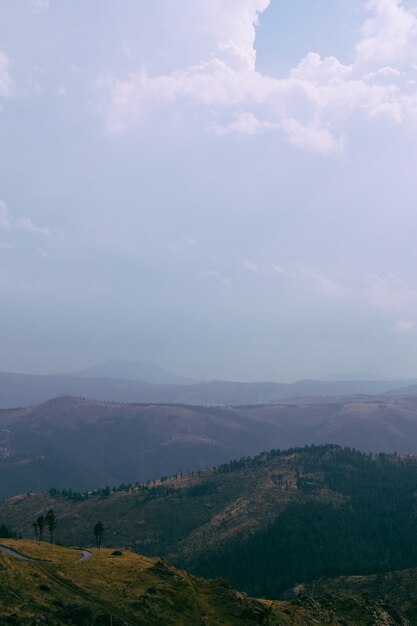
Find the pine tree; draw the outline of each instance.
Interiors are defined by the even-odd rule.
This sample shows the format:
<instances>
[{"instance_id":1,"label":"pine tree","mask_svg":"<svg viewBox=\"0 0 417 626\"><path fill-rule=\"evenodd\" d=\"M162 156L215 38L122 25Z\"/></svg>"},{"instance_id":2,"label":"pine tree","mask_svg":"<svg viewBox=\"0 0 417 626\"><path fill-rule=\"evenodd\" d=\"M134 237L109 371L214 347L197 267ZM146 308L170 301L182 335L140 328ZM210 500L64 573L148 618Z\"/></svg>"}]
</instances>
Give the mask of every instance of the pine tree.
<instances>
[{"instance_id":1,"label":"pine tree","mask_svg":"<svg viewBox=\"0 0 417 626\"><path fill-rule=\"evenodd\" d=\"M96 544L97 548L100 548L103 537L104 531L104 527L102 522L100 520L94 527L94 532L93 530L96 540Z\"/></svg>"},{"instance_id":2,"label":"pine tree","mask_svg":"<svg viewBox=\"0 0 417 626\"><path fill-rule=\"evenodd\" d=\"M46 523L45 517L42 515L38 517L36 521L38 528L39 540L42 541L43 539L43 533Z\"/></svg>"},{"instance_id":3,"label":"pine tree","mask_svg":"<svg viewBox=\"0 0 417 626\"><path fill-rule=\"evenodd\" d=\"M51 510L49 510L45 517L46 524L50 533L50 543L54 542L53 541L53 533L57 526L57 520L55 512L52 508Z\"/></svg>"},{"instance_id":4,"label":"pine tree","mask_svg":"<svg viewBox=\"0 0 417 626\"><path fill-rule=\"evenodd\" d=\"M36 541L39 541L39 529L37 521L36 521L34 522L33 522L32 526L34 530L35 534Z\"/></svg>"}]
</instances>

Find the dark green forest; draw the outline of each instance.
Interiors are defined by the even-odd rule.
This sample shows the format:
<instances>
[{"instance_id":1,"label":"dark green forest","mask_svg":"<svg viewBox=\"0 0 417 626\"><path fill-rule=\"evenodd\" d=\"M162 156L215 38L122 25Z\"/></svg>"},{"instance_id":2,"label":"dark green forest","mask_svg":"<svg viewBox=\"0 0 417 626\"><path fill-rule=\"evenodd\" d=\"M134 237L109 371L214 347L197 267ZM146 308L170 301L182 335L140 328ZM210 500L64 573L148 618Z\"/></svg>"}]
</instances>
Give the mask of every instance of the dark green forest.
<instances>
[{"instance_id":1,"label":"dark green forest","mask_svg":"<svg viewBox=\"0 0 417 626\"><path fill-rule=\"evenodd\" d=\"M378 573L417 565L417 522L416 515L417 465L415 459L400 459L396 456L380 455L374 456L347 449L327 447L312 447L293 452L302 454L303 473L298 476L297 488L307 492L327 488L342 495L340 504L317 501L291 503L270 526L243 539L236 539L220 550L205 555L193 566L193 572L207 577L220 576L227 578L238 588L252 594L273 597L293 585L322 577L346 574L363 574ZM240 464L248 465L265 462L274 455L280 456L280 452L273 452L253 459L243 459L218 469L223 472L233 471Z\"/></svg>"}]
</instances>

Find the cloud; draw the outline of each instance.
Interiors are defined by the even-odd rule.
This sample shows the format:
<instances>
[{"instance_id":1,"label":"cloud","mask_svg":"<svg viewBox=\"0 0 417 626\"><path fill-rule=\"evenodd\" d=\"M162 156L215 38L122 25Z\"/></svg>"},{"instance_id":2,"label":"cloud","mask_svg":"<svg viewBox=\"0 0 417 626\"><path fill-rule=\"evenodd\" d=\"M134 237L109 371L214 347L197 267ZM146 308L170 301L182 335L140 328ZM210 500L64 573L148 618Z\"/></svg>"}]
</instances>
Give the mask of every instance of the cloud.
<instances>
[{"instance_id":1,"label":"cloud","mask_svg":"<svg viewBox=\"0 0 417 626\"><path fill-rule=\"evenodd\" d=\"M6 203L2 200L0 200L0 229L7 230L12 229L21 230L49 237L50 233L49 229L35 225L31 219L27 217L15 218L12 217Z\"/></svg>"},{"instance_id":2,"label":"cloud","mask_svg":"<svg viewBox=\"0 0 417 626\"><path fill-rule=\"evenodd\" d=\"M362 38L356 47L356 61L357 65L370 64L401 63L405 61L415 59L417 52L417 19L411 11L405 9L400 0L369 0L366 4L368 11L372 12L372 16L365 21L362 30Z\"/></svg>"},{"instance_id":3,"label":"cloud","mask_svg":"<svg viewBox=\"0 0 417 626\"><path fill-rule=\"evenodd\" d=\"M14 82L8 70L10 62L6 54L0 50L0 97L8 97L12 96L14 92L15 86Z\"/></svg>"},{"instance_id":4,"label":"cloud","mask_svg":"<svg viewBox=\"0 0 417 626\"><path fill-rule=\"evenodd\" d=\"M8 229L12 226L11 225L8 209L4 201L0 200L0 228L4 229Z\"/></svg>"},{"instance_id":5,"label":"cloud","mask_svg":"<svg viewBox=\"0 0 417 626\"><path fill-rule=\"evenodd\" d=\"M212 39L211 52L198 63L164 74L151 75L145 67L122 79L110 75L98 82L106 95L107 127L112 132L120 132L132 126L143 124L162 108L167 112L163 119L169 119L169 111L175 109L177 116L182 106L185 117L190 115L190 106L199 110L199 119L206 119L206 128L220 135L234 133L251 136L264 132L276 132L299 149L317 154L341 156L348 147L349 118L386 118L399 125L410 118L417 121L417 86L410 77L412 70L409 64L417 55L416 17L404 8L399 0L371 0L365 4L370 17L365 20L355 51L354 64L346 65L333 56L323 57L311 51L283 78L276 78L262 74L256 70L255 34L259 16L269 5L269 0L219 0L209 3L197 0L190 14L190 27L198 31L198 24L204 24Z\"/></svg>"},{"instance_id":6,"label":"cloud","mask_svg":"<svg viewBox=\"0 0 417 626\"><path fill-rule=\"evenodd\" d=\"M298 271L300 276L307 278L310 283L314 286L316 290L325 295L338 298L342 298L347 294L348 290L343 284L338 281L311 270L305 267L300 267Z\"/></svg>"},{"instance_id":7,"label":"cloud","mask_svg":"<svg viewBox=\"0 0 417 626\"><path fill-rule=\"evenodd\" d=\"M305 125L292 118L287 118L282 121L281 126L285 132L290 142L297 147L308 152L313 152L324 155L342 153L345 151L346 143L346 139L344 135L337 137L333 136L329 128L322 127L318 121Z\"/></svg>"},{"instance_id":8,"label":"cloud","mask_svg":"<svg viewBox=\"0 0 417 626\"><path fill-rule=\"evenodd\" d=\"M380 275L375 274L369 275L362 275L343 279L331 278L321 273L304 266L299 266L293 275L306 278L319 292L325 295L340 298L348 296L350 300L361 302L364 306L385 314L410 315L417 315L417 290L411 286L402 278L394 274ZM398 330L404 325L400 324Z\"/></svg>"},{"instance_id":9,"label":"cloud","mask_svg":"<svg viewBox=\"0 0 417 626\"><path fill-rule=\"evenodd\" d=\"M226 124L213 123L213 128L217 134L221 135L233 133L244 135L254 135L266 130L278 130L282 127L278 124L259 120L252 112L243 113L238 113L234 116L233 120Z\"/></svg>"},{"instance_id":10,"label":"cloud","mask_svg":"<svg viewBox=\"0 0 417 626\"><path fill-rule=\"evenodd\" d=\"M399 77L402 75L401 71L390 66L385 66L375 71L372 71L364 75L364 79L368 81L373 80L377 80L386 79L388 80L394 77Z\"/></svg>"},{"instance_id":11,"label":"cloud","mask_svg":"<svg viewBox=\"0 0 417 626\"><path fill-rule=\"evenodd\" d=\"M30 218L25 217L23 218L19 218L14 221L14 224L16 228L23 230L48 236L50 235L49 229L36 226Z\"/></svg>"},{"instance_id":12,"label":"cloud","mask_svg":"<svg viewBox=\"0 0 417 626\"><path fill-rule=\"evenodd\" d=\"M412 312L417 313L417 290L412 287L402 278L394 274L390 274L383 276L372 274L364 278L364 294L368 302L377 309L387 312L406 314Z\"/></svg>"},{"instance_id":13,"label":"cloud","mask_svg":"<svg viewBox=\"0 0 417 626\"><path fill-rule=\"evenodd\" d=\"M259 272L259 268L256 264L251 261L247 260L244 260L243 263L244 267L250 271L254 273L258 273Z\"/></svg>"},{"instance_id":14,"label":"cloud","mask_svg":"<svg viewBox=\"0 0 417 626\"><path fill-rule=\"evenodd\" d=\"M274 277L278 276L297 289L309 289L313 288L315 292L323 296L346 301L359 302L365 309L372 310L384 315L401 317L395 328L399 332L411 329L410 325L415 323L408 321L409 317L417 317L417 289L401 277L391 273L385 275L373 274L361 274L354 276L329 276L321 271L300 263L292 263L282 264L257 262L245 260L242 265L250 271L267 276Z\"/></svg>"},{"instance_id":15,"label":"cloud","mask_svg":"<svg viewBox=\"0 0 417 626\"><path fill-rule=\"evenodd\" d=\"M227 288L231 288L233 284L231 279L225 276L218 271L214 270L209 271L205 272L200 276L204 278L206 277L210 277L215 279L219 282L225 287Z\"/></svg>"},{"instance_id":16,"label":"cloud","mask_svg":"<svg viewBox=\"0 0 417 626\"><path fill-rule=\"evenodd\" d=\"M195 3L201 7L203 20L217 44L217 55L238 71L255 71L256 53L254 46L256 33L255 28L258 23L259 14L263 12L270 5L270 0L222 0L213 0L209 2L205 0L194 0Z\"/></svg>"},{"instance_id":17,"label":"cloud","mask_svg":"<svg viewBox=\"0 0 417 626\"><path fill-rule=\"evenodd\" d=\"M270 265L274 272L275 272L282 275L288 274L287 270L283 267L282 266L275 263L271 263Z\"/></svg>"},{"instance_id":18,"label":"cloud","mask_svg":"<svg viewBox=\"0 0 417 626\"><path fill-rule=\"evenodd\" d=\"M400 320L396 322L395 327L395 331L401 333L405 333L409 332L414 328L415 324L413 321L409 320Z\"/></svg>"}]
</instances>

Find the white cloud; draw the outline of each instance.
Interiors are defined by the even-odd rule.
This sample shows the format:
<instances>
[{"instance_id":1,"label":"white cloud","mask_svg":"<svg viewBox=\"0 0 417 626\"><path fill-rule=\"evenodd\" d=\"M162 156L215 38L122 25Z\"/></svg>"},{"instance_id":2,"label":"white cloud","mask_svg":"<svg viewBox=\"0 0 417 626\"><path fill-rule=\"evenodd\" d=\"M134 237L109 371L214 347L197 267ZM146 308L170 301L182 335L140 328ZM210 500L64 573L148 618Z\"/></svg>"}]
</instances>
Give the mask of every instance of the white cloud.
<instances>
[{"instance_id":1,"label":"white cloud","mask_svg":"<svg viewBox=\"0 0 417 626\"><path fill-rule=\"evenodd\" d=\"M7 229L11 226L8 208L4 201L0 200L0 228Z\"/></svg>"},{"instance_id":2,"label":"white cloud","mask_svg":"<svg viewBox=\"0 0 417 626\"><path fill-rule=\"evenodd\" d=\"M6 204L3 200L0 200L0 229L13 229L22 230L49 237L50 233L49 229L35 225L31 219L27 217L15 218L12 217L8 208Z\"/></svg>"},{"instance_id":3,"label":"white cloud","mask_svg":"<svg viewBox=\"0 0 417 626\"><path fill-rule=\"evenodd\" d=\"M310 52L301 60L297 66L290 71L289 77L293 79L315 83L324 85L337 80L345 80L350 78L353 70L352 66L348 66L341 63L337 58L332 56L322 59L318 53Z\"/></svg>"},{"instance_id":4,"label":"white cloud","mask_svg":"<svg viewBox=\"0 0 417 626\"><path fill-rule=\"evenodd\" d=\"M410 118L417 120L417 86L410 78L409 60L417 55L416 19L412 13L404 9L399 0L371 0L365 5L372 15L363 26L361 38L356 47L356 61L351 65L345 65L333 56L323 58L311 51L284 78L276 79L256 71L255 30L259 15L269 4L268 0L215 0L209 3L197 0L192 12L193 19L204 24L216 42L210 57L196 64L168 73L153 76L144 68L124 79L109 77L99 82L109 97L107 124L110 131L119 132L133 125L143 123L162 106L167 110L184 108L184 115L189 115L190 105L202 112L207 119L207 127L220 135L231 133L253 135L267 131L277 131L291 143L302 150L324 155L341 155L347 149L349 118L358 115L363 119L381 117L398 124ZM391 64L398 61L404 64L400 69Z\"/></svg>"},{"instance_id":5,"label":"white cloud","mask_svg":"<svg viewBox=\"0 0 417 626\"><path fill-rule=\"evenodd\" d=\"M292 264L288 266L271 263L266 267L253 263L253 267L264 274L271 274L269 267L275 273L287 279L295 285L312 286L318 293L336 298L342 298L349 297L350 300L360 302L367 308L373 309L381 313L390 315L407 316L400 319L396 326L396 330L401 331L410 330L414 322L408 321L408 316L414 317L417 315L417 289L409 284L401 277L391 273L384 275L373 274L345 277L330 277L317 270L302 264Z\"/></svg>"},{"instance_id":6,"label":"white cloud","mask_svg":"<svg viewBox=\"0 0 417 626\"><path fill-rule=\"evenodd\" d=\"M397 275L391 274L384 276L374 274L365 277L364 284L365 296L369 303L382 311L404 314L412 312L417 312L417 290L412 287L403 279Z\"/></svg>"},{"instance_id":7,"label":"white cloud","mask_svg":"<svg viewBox=\"0 0 417 626\"><path fill-rule=\"evenodd\" d=\"M415 324L413 321L409 320L400 320L396 322L395 327L395 331L401 333L405 333L409 332L414 328Z\"/></svg>"},{"instance_id":8,"label":"white cloud","mask_svg":"<svg viewBox=\"0 0 417 626\"><path fill-rule=\"evenodd\" d=\"M372 12L372 16L365 21L362 30L362 38L356 47L356 63L360 65L369 63L374 64L383 64L397 62L401 63L407 60L415 59L417 51L417 20L413 12L405 9L400 0L368 0L366 5L368 10Z\"/></svg>"},{"instance_id":9,"label":"white cloud","mask_svg":"<svg viewBox=\"0 0 417 626\"><path fill-rule=\"evenodd\" d=\"M279 274L288 274L287 270L280 265L279 265L275 263L271 263L270 265L274 272L278 273Z\"/></svg>"},{"instance_id":10,"label":"white cloud","mask_svg":"<svg viewBox=\"0 0 417 626\"><path fill-rule=\"evenodd\" d=\"M8 97L12 95L14 91L15 85L13 80L8 70L9 66L9 59L5 53L0 50L0 97Z\"/></svg>"},{"instance_id":11,"label":"white cloud","mask_svg":"<svg viewBox=\"0 0 417 626\"><path fill-rule=\"evenodd\" d=\"M293 118L282 119L281 125L291 143L297 147L308 152L313 152L324 155L335 153L343 153L346 146L346 139L344 135L337 137L333 136L329 128L322 127L318 121L311 124L304 125Z\"/></svg>"},{"instance_id":12,"label":"white cloud","mask_svg":"<svg viewBox=\"0 0 417 626\"><path fill-rule=\"evenodd\" d=\"M256 264L249 260L244 260L243 263L244 267L250 271L254 273L258 273L259 272L259 268Z\"/></svg>"},{"instance_id":13,"label":"white cloud","mask_svg":"<svg viewBox=\"0 0 417 626\"><path fill-rule=\"evenodd\" d=\"M224 124L219 124L217 123L213 124L213 129L220 135L232 133L235 133L243 135L254 135L265 130L278 130L281 128L279 124L259 120L251 111L246 113L237 113L231 122Z\"/></svg>"},{"instance_id":14,"label":"white cloud","mask_svg":"<svg viewBox=\"0 0 417 626\"><path fill-rule=\"evenodd\" d=\"M305 267L299 267L299 274L303 277L307 278L310 283L314 286L316 290L327 296L341 298L345 296L348 290L344 285L337 281Z\"/></svg>"},{"instance_id":15,"label":"white cloud","mask_svg":"<svg viewBox=\"0 0 417 626\"><path fill-rule=\"evenodd\" d=\"M394 77L399 77L402 75L401 71L390 66L385 66L377 70L369 72L363 76L366 81L370 80L391 79Z\"/></svg>"},{"instance_id":16,"label":"white cloud","mask_svg":"<svg viewBox=\"0 0 417 626\"><path fill-rule=\"evenodd\" d=\"M231 288L233 284L231 279L225 276L221 273L220 272L215 270L205 272L200 276L204 278L207 277L216 279L219 282L225 287L227 288Z\"/></svg>"},{"instance_id":17,"label":"white cloud","mask_svg":"<svg viewBox=\"0 0 417 626\"><path fill-rule=\"evenodd\" d=\"M237 71L255 71L256 53L254 48L255 36L255 28L258 22L258 16L270 5L270 0L209 0L193 0L194 5L200 9L201 21L210 32L218 47L213 53Z\"/></svg>"},{"instance_id":18,"label":"white cloud","mask_svg":"<svg viewBox=\"0 0 417 626\"><path fill-rule=\"evenodd\" d=\"M30 218L25 217L23 218L19 218L14 221L14 224L16 228L23 230L48 236L50 235L49 229L36 226Z\"/></svg>"}]
</instances>

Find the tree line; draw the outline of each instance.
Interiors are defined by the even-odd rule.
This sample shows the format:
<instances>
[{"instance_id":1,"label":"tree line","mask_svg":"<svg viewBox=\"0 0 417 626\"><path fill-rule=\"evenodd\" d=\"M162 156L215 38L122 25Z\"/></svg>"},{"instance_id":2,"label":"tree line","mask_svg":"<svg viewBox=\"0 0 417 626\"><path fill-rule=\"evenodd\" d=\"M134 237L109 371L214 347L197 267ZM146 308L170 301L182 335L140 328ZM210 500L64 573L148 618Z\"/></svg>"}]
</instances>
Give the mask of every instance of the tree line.
<instances>
[{"instance_id":1,"label":"tree line","mask_svg":"<svg viewBox=\"0 0 417 626\"><path fill-rule=\"evenodd\" d=\"M36 539L38 541L42 541L45 528L47 528L49 532L50 536L50 543L53 544L53 533L57 526L57 517L55 511L51 508L45 515L41 515L33 522L32 526L34 530Z\"/></svg>"},{"instance_id":2,"label":"tree line","mask_svg":"<svg viewBox=\"0 0 417 626\"><path fill-rule=\"evenodd\" d=\"M58 522L55 510L51 509L45 515L41 515L33 522L32 527L35 533L35 537L37 541L43 541L45 527L49 532L50 543L53 544L53 534L57 526ZM100 521L95 524L93 531L95 538L97 547L101 548L102 541L104 536L104 524ZM5 526L3 524L0 528L0 537L7 537L11 536ZM4 534L1 534L3 528Z\"/></svg>"}]
</instances>

